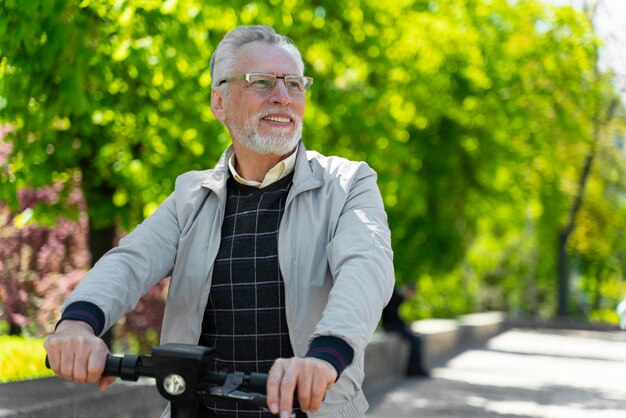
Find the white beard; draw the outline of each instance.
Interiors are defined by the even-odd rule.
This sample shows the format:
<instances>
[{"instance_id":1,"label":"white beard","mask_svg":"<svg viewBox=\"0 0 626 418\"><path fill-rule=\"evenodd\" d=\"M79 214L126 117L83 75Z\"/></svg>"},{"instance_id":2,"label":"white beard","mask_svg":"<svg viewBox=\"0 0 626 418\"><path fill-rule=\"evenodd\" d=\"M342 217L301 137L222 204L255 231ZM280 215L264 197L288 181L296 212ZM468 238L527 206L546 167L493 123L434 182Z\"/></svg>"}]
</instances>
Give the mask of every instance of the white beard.
<instances>
[{"instance_id":1,"label":"white beard","mask_svg":"<svg viewBox=\"0 0 626 418\"><path fill-rule=\"evenodd\" d=\"M270 134L264 135L260 134L257 129L257 121L260 119L257 114L254 118L250 118L243 126L231 125L231 136L243 145L255 153L263 155L271 154L276 155L284 155L289 153L295 149L301 137L303 126L301 119L290 112L290 115L295 124L295 129L291 135L285 133L283 128L275 128ZM267 114L273 113L268 111ZM282 113L285 113L283 109Z\"/></svg>"}]
</instances>

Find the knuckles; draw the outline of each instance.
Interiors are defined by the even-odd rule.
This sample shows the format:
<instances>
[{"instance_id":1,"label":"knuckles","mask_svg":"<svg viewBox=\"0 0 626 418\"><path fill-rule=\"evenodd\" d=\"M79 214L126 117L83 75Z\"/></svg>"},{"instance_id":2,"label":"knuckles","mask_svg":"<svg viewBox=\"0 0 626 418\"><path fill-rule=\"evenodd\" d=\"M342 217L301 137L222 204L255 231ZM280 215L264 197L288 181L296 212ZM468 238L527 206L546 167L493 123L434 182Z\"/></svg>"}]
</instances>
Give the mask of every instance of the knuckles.
<instances>
[{"instance_id":1,"label":"knuckles","mask_svg":"<svg viewBox=\"0 0 626 418\"><path fill-rule=\"evenodd\" d=\"M287 359L277 359L273 366L268 379L269 386L274 387L278 392L267 397L269 401L280 400L280 410L291 409L292 400L294 395L297 396L302 410L306 412L316 412L319 408L322 402L326 390L331 387L334 381L332 366L328 365L323 361L315 358L301 358L294 357ZM297 388L297 394L293 392Z\"/></svg>"},{"instance_id":2,"label":"knuckles","mask_svg":"<svg viewBox=\"0 0 626 418\"><path fill-rule=\"evenodd\" d=\"M294 377L290 376L284 376L281 382L281 389L284 390L289 390L295 386L296 384L296 380Z\"/></svg>"}]
</instances>

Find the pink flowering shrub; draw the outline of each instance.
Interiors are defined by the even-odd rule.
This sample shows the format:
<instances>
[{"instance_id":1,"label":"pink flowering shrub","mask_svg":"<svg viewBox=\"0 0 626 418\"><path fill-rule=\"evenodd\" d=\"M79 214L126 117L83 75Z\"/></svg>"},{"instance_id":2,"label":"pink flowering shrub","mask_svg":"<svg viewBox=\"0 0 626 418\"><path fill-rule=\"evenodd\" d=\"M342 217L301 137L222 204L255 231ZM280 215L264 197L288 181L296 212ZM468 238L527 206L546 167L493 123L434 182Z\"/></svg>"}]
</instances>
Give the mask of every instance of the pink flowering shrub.
<instances>
[{"instance_id":1,"label":"pink flowering shrub","mask_svg":"<svg viewBox=\"0 0 626 418\"><path fill-rule=\"evenodd\" d=\"M36 204L49 204L57 202L65 186L60 183L38 189L24 188L18 194L19 207L17 212L12 211L5 202L0 201L0 320L9 323L9 334L19 334L25 330L32 334L43 335L51 332L60 316L60 308L63 302L77 284L89 267L91 258L88 241L89 224L85 200L77 179L65 201L68 211L78 215L73 219L57 216L53 226L37 225L30 216ZM167 281L163 281L149 292L139 303L136 310L123 318L115 328L114 335L124 349L130 348L145 351L157 342L162 319ZM11 151L11 145L2 141L3 131L0 135L0 166Z\"/></svg>"},{"instance_id":2,"label":"pink flowering shrub","mask_svg":"<svg viewBox=\"0 0 626 418\"><path fill-rule=\"evenodd\" d=\"M6 203L0 201L0 301L0 318L6 320L15 334L26 326L36 333L49 333L59 316L58 312L61 303L77 283L84 271L88 267L90 258L87 243L88 224L84 200L79 189L73 189L66 204L76 207L79 215L77 220L73 220L59 217L53 227L40 226L28 220L28 214L37 203L52 203L58 198L62 185L56 184L42 189L22 189L18 195L19 207L18 213L13 213ZM23 217L16 223L18 215Z\"/></svg>"},{"instance_id":3,"label":"pink flowering shrub","mask_svg":"<svg viewBox=\"0 0 626 418\"><path fill-rule=\"evenodd\" d=\"M17 211L13 211L6 202L0 201L0 319L9 324L9 333L19 334L25 329L36 334L44 334L50 332L59 316L59 308L63 300L74 287L89 264L90 258L88 247L88 223L85 200L76 183L67 196L65 206L77 215L74 220L58 216L53 226L38 225L33 218L36 204L56 204L65 186L59 182L50 186L37 189L27 188L21 189L16 197L19 205ZM9 126L0 127L0 166L5 162L12 149L12 144L3 141L3 137L9 130Z\"/></svg>"}]
</instances>

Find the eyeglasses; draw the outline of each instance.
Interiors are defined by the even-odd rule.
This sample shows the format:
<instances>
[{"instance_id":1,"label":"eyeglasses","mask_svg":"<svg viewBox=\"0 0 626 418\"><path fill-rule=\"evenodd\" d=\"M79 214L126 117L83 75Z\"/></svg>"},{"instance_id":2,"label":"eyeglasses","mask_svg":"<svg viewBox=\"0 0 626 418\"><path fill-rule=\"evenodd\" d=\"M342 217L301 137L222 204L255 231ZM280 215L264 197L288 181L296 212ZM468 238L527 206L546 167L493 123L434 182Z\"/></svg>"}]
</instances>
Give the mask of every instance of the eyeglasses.
<instances>
[{"instance_id":1,"label":"eyeglasses","mask_svg":"<svg viewBox=\"0 0 626 418\"><path fill-rule=\"evenodd\" d=\"M277 79L282 79L289 93L304 93L310 88L313 83L313 78L304 76L297 76L291 75L279 76L267 73L253 73L249 74L245 74L224 79L217 84L220 86L224 83L236 80L245 80L247 83L247 87L255 91L262 92L269 92L274 88L277 82Z\"/></svg>"}]
</instances>

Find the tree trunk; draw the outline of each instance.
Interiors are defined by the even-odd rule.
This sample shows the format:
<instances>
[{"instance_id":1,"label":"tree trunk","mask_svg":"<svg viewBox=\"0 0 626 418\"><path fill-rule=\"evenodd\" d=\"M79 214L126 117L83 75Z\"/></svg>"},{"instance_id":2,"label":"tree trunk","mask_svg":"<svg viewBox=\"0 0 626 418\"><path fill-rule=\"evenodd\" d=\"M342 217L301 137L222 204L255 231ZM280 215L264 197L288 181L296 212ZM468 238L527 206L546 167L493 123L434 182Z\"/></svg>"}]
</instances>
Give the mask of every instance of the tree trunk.
<instances>
[{"instance_id":1,"label":"tree trunk","mask_svg":"<svg viewBox=\"0 0 626 418\"><path fill-rule=\"evenodd\" d=\"M93 267L100 258L113 247L113 243L115 236L115 227L113 226L101 229L96 229L90 221L89 236L89 248L91 255L91 267ZM112 328L102 335L102 338L110 350L113 338Z\"/></svg>"},{"instance_id":2,"label":"tree trunk","mask_svg":"<svg viewBox=\"0 0 626 418\"><path fill-rule=\"evenodd\" d=\"M557 310L557 317L568 317L568 310L569 282L567 250L567 243L569 235L565 230L560 230L558 238L558 252L557 267L558 287Z\"/></svg>"},{"instance_id":3,"label":"tree trunk","mask_svg":"<svg viewBox=\"0 0 626 418\"><path fill-rule=\"evenodd\" d=\"M595 152L595 145L588 156L586 156L583 168L579 182L578 191L573 202L568 222L566 226L559 232L558 241L558 256L557 264L558 286L558 298L557 313L558 317L565 318L569 316L568 302L569 292L569 271L567 251L567 246L569 239L575 228L576 217L581 207L584 194L584 190L590 173ZM594 132L594 140L598 137Z\"/></svg>"},{"instance_id":4,"label":"tree trunk","mask_svg":"<svg viewBox=\"0 0 626 418\"><path fill-rule=\"evenodd\" d=\"M595 276L596 278L596 285L594 291L592 306L592 310L596 310L600 309L602 294L601 290L604 277L604 273L605 269L600 265L597 272Z\"/></svg>"},{"instance_id":5,"label":"tree trunk","mask_svg":"<svg viewBox=\"0 0 626 418\"><path fill-rule=\"evenodd\" d=\"M11 336L21 336L22 334L22 329L20 325L13 323L9 318L9 326L8 335Z\"/></svg>"},{"instance_id":6,"label":"tree trunk","mask_svg":"<svg viewBox=\"0 0 626 418\"><path fill-rule=\"evenodd\" d=\"M585 189L591 170L596 151L597 144L600 140L600 130L601 124L608 122L613 118L619 101L615 98L608 103L605 117L598 116L594 117L594 124L591 150L585 158L583 168L579 182L578 190L573 202L568 222L566 226L559 232L558 241L558 257L557 264L558 286L558 299L557 316L566 318L569 315L567 303L569 295L569 278L567 248L568 241L575 228L576 217L582 204Z\"/></svg>"},{"instance_id":7,"label":"tree trunk","mask_svg":"<svg viewBox=\"0 0 626 418\"><path fill-rule=\"evenodd\" d=\"M91 267L93 267L98 260L113 247L113 243L115 236L115 227L111 226L103 229L94 229L93 224L90 223L89 238L89 248L91 255Z\"/></svg>"}]
</instances>

